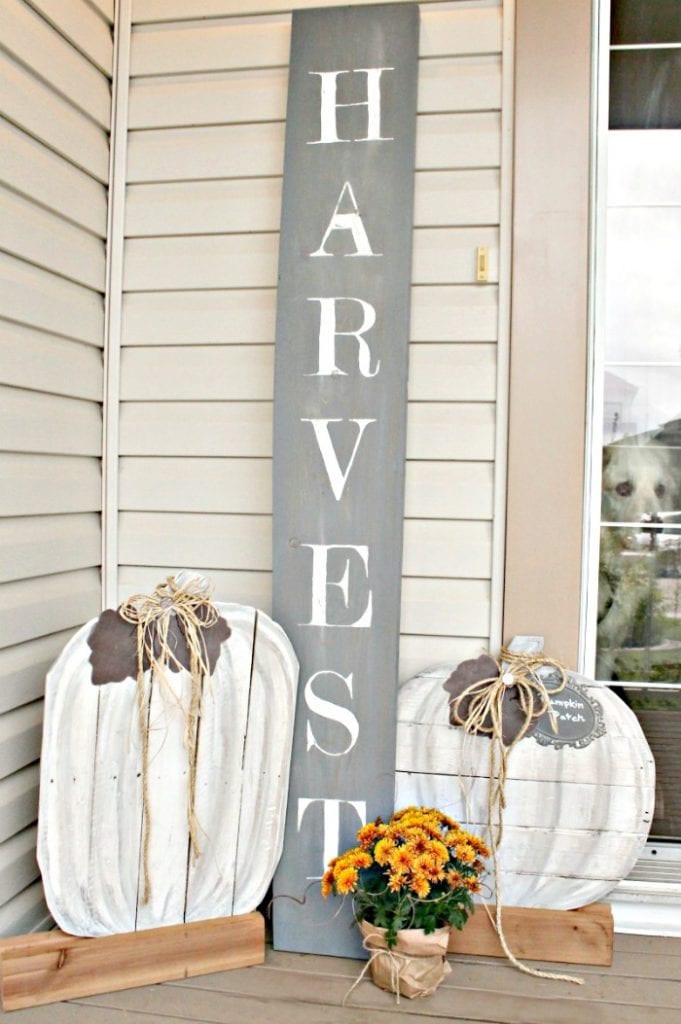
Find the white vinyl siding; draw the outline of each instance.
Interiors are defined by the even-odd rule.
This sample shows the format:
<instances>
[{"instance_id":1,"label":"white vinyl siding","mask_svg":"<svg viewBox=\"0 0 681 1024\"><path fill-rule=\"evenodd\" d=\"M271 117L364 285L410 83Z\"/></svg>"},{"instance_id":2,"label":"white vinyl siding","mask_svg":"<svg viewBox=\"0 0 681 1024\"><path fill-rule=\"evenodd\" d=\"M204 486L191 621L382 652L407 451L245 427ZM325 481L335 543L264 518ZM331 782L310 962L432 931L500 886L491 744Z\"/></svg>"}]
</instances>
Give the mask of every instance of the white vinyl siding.
<instances>
[{"instance_id":1,"label":"white vinyl siding","mask_svg":"<svg viewBox=\"0 0 681 1024\"><path fill-rule=\"evenodd\" d=\"M102 376L111 75L113 58L111 5L79 0L6 0L0 13L0 501L0 934L20 933L40 926L48 917L34 856L44 675L76 627L100 609Z\"/></svg>"},{"instance_id":2,"label":"white vinyl siding","mask_svg":"<svg viewBox=\"0 0 681 1024\"><path fill-rule=\"evenodd\" d=\"M119 596L146 589L177 567L199 568L213 579L218 598L271 607L271 482L273 357L278 243L291 9L320 4L205 0L133 0L120 395ZM474 655L488 644L490 632L496 425L502 73L502 19L500 6L483 2L422 4L421 15L402 612L401 673L403 679L433 662ZM489 247L489 283L475 283L477 246Z\"/></svg>"}]
</instances>

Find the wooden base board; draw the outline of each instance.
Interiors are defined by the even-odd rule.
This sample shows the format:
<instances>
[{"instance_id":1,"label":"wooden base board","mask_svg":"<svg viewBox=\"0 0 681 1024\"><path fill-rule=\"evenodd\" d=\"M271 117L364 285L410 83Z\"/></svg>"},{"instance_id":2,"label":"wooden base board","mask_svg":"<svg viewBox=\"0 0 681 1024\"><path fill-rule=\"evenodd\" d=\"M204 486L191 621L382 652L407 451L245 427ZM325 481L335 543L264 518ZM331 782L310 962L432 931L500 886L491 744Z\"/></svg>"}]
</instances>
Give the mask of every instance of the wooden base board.
<instances>
[{"instance_id":1,"label":"wooden base board","mask_svg":"<svg viewBox=\"0 0 681 1024\"><path fill-rule=\"evenodd\" d=\"M505 906L502 912L502 926L507 945L516 957L520 959L603 966L610 966L612 962L614 927L610 904L598 903L574 910L565 911ZM448 949L452 953L499 957L505 956L491 919L484 907L479 905L461 932L452 928Z\"/></svg>"},{"instance_id":2,"label":"wooden base board","mask_svg":"<svg viewBox=\"0 0 681 1024\"><path fill-rule=\"evenodd\" d=\"M10 1010L228 970L263 963L265 958L264 919L260 913L254 913L94 938L73 937L58 930L15 937L0 941L0 961L2 973L2 1009Z\"/></svg>"}]
</instances>

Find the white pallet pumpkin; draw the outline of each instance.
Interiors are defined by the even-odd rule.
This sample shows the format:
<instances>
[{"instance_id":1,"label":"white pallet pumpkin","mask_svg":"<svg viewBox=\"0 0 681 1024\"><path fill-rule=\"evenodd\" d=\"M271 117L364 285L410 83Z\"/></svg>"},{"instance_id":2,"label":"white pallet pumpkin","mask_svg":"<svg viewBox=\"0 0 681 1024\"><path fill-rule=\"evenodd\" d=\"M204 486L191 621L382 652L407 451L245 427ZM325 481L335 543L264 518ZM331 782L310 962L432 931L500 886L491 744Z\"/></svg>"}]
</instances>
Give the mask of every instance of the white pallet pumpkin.
<instances>
[{"instance_id":1,"label":"white pallet pumpkin","mask_svg":"<svg viewBox=\"0 0 681 1024\"><path fill-rule=\"evenodd\" d=\"M502 902L507 905L571 910L603 898L631 870L645 845L654 809L655 767L653 757L635 715L607 686L571 673L570 677L601 705L606 732L584 747L540 745L532 735L524 738L510 754L502 841L499 858ZM485 736L467 735L463 728L449 725L449 695L442 687L456 665L433 667L405 683L400 689L398 707L396 806L417 805L436 806L464 823L468 829L487 838L490 740Z\"/></svg>"},{"instance_id":2,"label":"white pallet pumpkin","mask_svg":"<svg viewBox=\"0 0 681 1024\"><path fill-rule=\"evenodd\" d=\"M87 639L96 619L85 625L67 645L47 677L41 770L38 854L48 905L60 928L75 935L99 936L253 911L264 896L281 854L299 663L283 630L262 612L237 604L215 603L232 632L224 643L213 675L204 686L197 757L195 804L201 854L195 861L189 857L187 752L184 745L185 717L180 705L187 703L191 680L187 672L167 672L172 695L155 683L151 690L148 769L150 830L149 861L152 894L146 905L142 898L142 751L137 709L136 681L131 678L98 686L92 684ZM144 679L149 694L149 672Z\"/></svg>"}]
</instances>

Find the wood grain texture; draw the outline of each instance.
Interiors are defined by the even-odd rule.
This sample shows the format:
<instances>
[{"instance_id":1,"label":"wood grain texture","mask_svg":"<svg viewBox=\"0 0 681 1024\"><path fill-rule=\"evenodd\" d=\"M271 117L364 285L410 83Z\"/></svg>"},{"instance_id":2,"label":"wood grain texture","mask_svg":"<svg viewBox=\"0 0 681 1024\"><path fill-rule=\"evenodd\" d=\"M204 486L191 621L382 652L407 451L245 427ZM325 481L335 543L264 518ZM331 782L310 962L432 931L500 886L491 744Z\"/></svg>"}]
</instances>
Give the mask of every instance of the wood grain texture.
<instances>
[{"instance_id":1,"label":"wood grain texture","mask_svg":"<svg viewBox=\"0 0 681 1024\"><path fill-rule=\"evenodd\" d=\"M631 870L645 843L652 818L654 795L654 761L634 714L606 686L576 677L603 709L606 732L584 748L541 746L530 736L515 748L508 764L504 836L499 856L503 904L568 910L602 898ZM416 803L441 807L475 831L487 835L488 807L489 741L449 725L448 696L441 686L454 668L453 664L422 673L401 687L399 705L396 805Z\"/></svg>"},{"instance_id":2,"label":"wood grain texture","mask_svg":"<svg viewBox=\"0 0 681 1024\"><path fill-rule=\"evenodd\" d=\"M260 914L248 913L233 917L153 929L144 934L133 933L89 939L75 937L56 930L44 935L27 935L0 941L0 957L2 965L2 1004L4 1010L18 1009L105 992L254 965L264 961L264 920Z\"/></svg>"},{"instance_id":3,"label":"wood grain texture","mask_svg":"<svg viewBox=\"0 0 681 1024\"><path fill-rule=\"evenodd\" d=\"M506 940L516 956L524 960L549 960L553 962L610 966L613 958L614 929L612 912L608 904L594 904L570 911L557 911L519 907L507 907L503 913L503 927ZM493 957L505 957L492 920L485 912L481 911L472 916L463 931L451 929L448 953Z\"/></svg>"},{"instance_id":4,"label":"wood grain texture","mask_svg":"<svg viewBox=\"0 0 681 1024\"><path fill-rule=\"evenodd\" d=\"M204 685L197 764L196 805L201 856L191 859L187 821L187 757L184 742L190 683L188 673L168 672L165 685L145 679L145 700L149 708L149 789L151 897L145 904L140 886L143 809L141 786L142 759L135 680L92 687L87 637L94 622L87 623L66 647L48 676L42 757L38 852L49 908L62 928L74 935L101 935L140 930L243 912L262 900L280 853L298 665L284 632L263 614L236 604L216 605L232 630L210 680Z\"/></svg>"}]
</instances>

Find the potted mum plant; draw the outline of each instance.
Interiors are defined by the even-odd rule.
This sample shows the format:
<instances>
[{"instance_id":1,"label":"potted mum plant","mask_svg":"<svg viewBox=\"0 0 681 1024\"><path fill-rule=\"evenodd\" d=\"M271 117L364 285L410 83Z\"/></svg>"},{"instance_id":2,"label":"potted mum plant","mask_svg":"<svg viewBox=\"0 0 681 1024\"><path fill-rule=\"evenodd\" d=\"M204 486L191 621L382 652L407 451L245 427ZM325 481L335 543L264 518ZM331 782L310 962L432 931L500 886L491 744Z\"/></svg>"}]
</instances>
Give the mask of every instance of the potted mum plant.
<instances>
[{"instance_id":1,"label":"potted mum plant","mask_svg":"<svg viewBox=\"0 0 681 1024\"><path fill-rule=\"evenodd\" d=\"M480 890L480 876L485 871L484 859L490 852L482 839L464 830L456 821L434 808L409 807L395 813L386 824L380 818L361 827L357 834L357 845L331 861L321 881L322 895L352 896L355 917L363 934L365 947L369 952L372 978L378 986L411 997L431 994L449 971L446 956L450 927L462 928L474 908L472 895Z\"/></svg>"}]
</instances>

